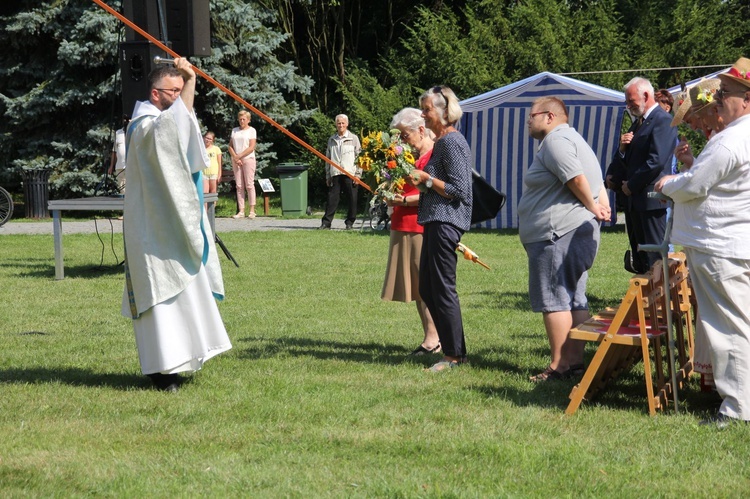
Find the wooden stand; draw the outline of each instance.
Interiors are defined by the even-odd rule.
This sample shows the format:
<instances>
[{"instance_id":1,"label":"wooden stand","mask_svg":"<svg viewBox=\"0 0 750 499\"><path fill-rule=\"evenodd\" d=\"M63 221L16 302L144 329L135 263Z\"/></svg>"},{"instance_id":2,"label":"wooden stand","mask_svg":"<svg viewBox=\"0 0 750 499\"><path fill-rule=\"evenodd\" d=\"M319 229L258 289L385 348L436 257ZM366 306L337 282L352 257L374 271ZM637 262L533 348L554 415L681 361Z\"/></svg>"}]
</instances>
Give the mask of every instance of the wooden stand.
<instances>
[{"instance_id":1,"label":"wooden stand","mask_svg":"<svg viewBox=\"0 0 750 499\"><path fill-rule=\"evenodd\" d=\"M580 383L573 388L570 395L570 402L565 413L572 416L584 399L591 400L612 380L642 360L644 365L644 377L649 413L654 416L657 410L664 410L668 405L672 391L680 388L693 370L693 331L688 274L684 253L673 253L669 259L669 280L665 284L661 260L657 262L647 274L635 276L630 281L629 287L618 309L607 309L571 330L568 337L579 340L598 342L599 346ZM663 348L671 348L667 341L666 313L671 313L678 367L670 365L670 355L664 355ZM677 387L671 385L671 372L676 368Z\"/></svg>"},{"instance_id":2,"label":"wooden stand","mask_svg":"<svg viewBox=\"0 0 750 499\"><path fill-rule=\"evenodd\" d=\"M275 192L275 190L270 180L268 179L259 178L258 182L263 194L264 204L264 216L268 216L269 212L270 193Z\"/></svg>"}]
</instances>

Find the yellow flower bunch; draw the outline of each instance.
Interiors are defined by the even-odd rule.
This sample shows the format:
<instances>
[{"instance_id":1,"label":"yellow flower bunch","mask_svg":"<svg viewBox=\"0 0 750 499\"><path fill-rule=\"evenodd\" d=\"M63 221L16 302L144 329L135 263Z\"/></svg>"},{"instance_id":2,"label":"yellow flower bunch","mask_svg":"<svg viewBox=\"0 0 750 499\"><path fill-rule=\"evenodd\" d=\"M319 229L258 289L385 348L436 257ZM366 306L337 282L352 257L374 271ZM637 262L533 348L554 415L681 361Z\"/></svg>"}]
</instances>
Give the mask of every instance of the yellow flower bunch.
<instances>
[{"instance_id":1,"label":"yellow flower bunch","mask_svg":"<svg viewBox=\"0 0 750 499\"><path fill-rule=\"evenodd\" d=\"M361 143L362 147L358 160L358 164L363 173L363 179L374 187L373 205L382 198L391 199L397 194L401 193L406 183L405 177L414 170L415 158L409 145L401 142L399 130L391 130L390 132L378 131L369 133L363 136Z\"/></svg>"}]
</instances>

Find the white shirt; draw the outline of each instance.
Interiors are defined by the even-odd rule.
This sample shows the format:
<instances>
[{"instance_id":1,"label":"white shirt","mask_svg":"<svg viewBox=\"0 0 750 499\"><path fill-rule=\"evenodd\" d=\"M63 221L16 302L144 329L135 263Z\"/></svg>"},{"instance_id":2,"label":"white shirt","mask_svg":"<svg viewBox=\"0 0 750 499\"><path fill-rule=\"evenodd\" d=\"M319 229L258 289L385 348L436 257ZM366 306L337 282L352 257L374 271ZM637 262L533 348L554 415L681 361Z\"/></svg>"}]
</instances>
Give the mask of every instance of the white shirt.
<instances>
[{"instance_id":1,"label":"white shirt","mask_svg":"<svg viewBox=\"0 0 750 499\"><path fill-rule=\"evenodd\" d=\"M658 105L660 104L656 103L653 105L645 111L642 117L644 122L652 112Z\"/></svg>"},{"instance_id":2,"label":"white shirt","mask_svg":"<svg viewBox=\"0 0 750 499\"><path fill-rule=\"evenodd\" d=\"M257 139L257 135L256 131L252 126L248 126L248 128L244 129L237 127L232 130L230 141L232 147L235 153L239 155L249 147L251 139ZM248 158L255 158L255 151L246 156Z\"/></svg>"},{"instance_id":3,"label":"white shirt","mask_svg":"<svg viewBox=\"0 0 750 499\"><path fill-rule=\"evenodd\" d=\"M708 142L690 170L675 177L663 185L663 193L675 200L674 221L671 242L723 257L750 260L750 114L735 120Z\"/></svg>"}]
</instances>

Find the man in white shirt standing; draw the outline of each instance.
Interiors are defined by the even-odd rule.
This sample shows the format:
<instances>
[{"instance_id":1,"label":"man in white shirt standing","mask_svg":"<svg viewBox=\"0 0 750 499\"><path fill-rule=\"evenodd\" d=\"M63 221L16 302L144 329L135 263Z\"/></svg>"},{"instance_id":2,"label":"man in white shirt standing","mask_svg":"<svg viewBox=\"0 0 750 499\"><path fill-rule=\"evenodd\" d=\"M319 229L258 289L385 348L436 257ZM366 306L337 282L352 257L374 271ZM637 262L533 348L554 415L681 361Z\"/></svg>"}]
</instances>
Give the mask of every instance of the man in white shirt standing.
<instances>
[{"instance_id":1,"label":"man in white shirt standing","mask_svg":"<svg viewBox=\"0 0 750 499\"><path fill-rule=\"evenodd\" d=\"M728 72L720 75L721 85L715 94L718 113L727 127L711 139L687 172L662 178L656 185L656 190L672 198L675 202L672 242L683 246L686 253L691 277L700 312L699 319L707 337L714 374L715 387L723 400L717 415L701 422L723 428L736 421L750 421L750 93L750 59L740 58Z\"/></svg>"},{"instance_id":2,"label":"man in white shirt standing","mask_svg":"<svg viewBox=\"0 0 750 499\"><path fill-rule=\"evenodd\" d=\"M351 229L356 219L357 207L357 196L358 188L356 183L347 175L330 165L326 163L326 184L328 188L328 195L325 213L322 219L320 229L330 229L339 202L341 190L346 192L349 200L349 207L345 225L346 229ZM343 168L352 176L361 177L361 172L356 165L356 159L361 149L359 138L348 130L349 121L347 115L341 114L335 118L337 133L330 137L327 144L326 156Z\"/></svg>"},{"instance_id":3,"label":"man in white shirt standing","mask_svg":"<svg viewBox=\"0 0 750 499\"><path fill-rule=\"evenodd\" d=\"M232 348L218 310L216 299L222 299L224 294L223 281L212 233L203 205L202 171L209 162L193 107L196 74L187 59L177 58L173 66L160 66L149 75L150 92L148 101L137 102L127 134L127 155L128 187L125 199L124 235L126 284L122 308L123 315L132 318L142 372L151 378L157 389L177 392L181 379L177 373L197 371L208 358Z\"/></svg>"}]
</instances>

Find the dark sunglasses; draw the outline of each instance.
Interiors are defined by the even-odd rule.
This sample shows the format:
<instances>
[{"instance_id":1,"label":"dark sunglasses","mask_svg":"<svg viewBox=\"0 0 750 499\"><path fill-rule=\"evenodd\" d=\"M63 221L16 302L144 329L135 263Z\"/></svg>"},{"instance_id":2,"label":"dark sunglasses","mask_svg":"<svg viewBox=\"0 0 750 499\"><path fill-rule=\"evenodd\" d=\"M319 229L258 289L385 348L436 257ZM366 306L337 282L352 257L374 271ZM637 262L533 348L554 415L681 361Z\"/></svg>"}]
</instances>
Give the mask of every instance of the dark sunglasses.
<instances>
[{"instance_id":1,"label":"dark sunglasses","mask_svg":"<svg viewBox=\"0 0 750 499\"><path fill-rule=\"evenodd\" d=\"M725 89L721 88L720 88L715 91L714 96L715 96L717 100L724 100L725 97L731 95L742 95L749 91L748 90L738 91L729 91Z\"/></svg>"},{"instance_id":2,"label":"dark sunglasses","mask_svg":"<svg viewBox=\"0 0 750 499\"><path fill-rule=\"evenodd\" d=\"M445 107L447 110L448 104L448 99L442 91L443 86L436 86L432 88L432 93L435 94L440 94L443 98L445 102Z\"/></svg>"}]
</instances>

